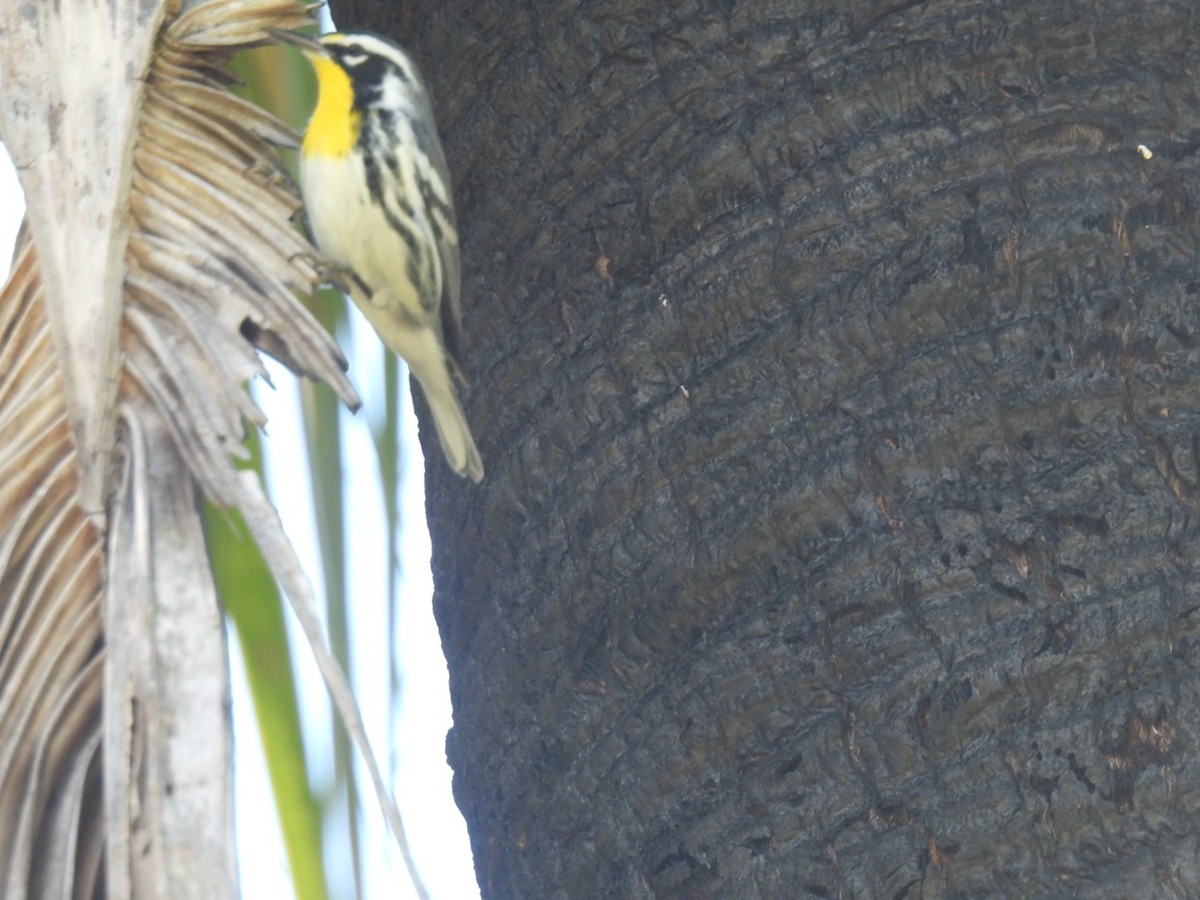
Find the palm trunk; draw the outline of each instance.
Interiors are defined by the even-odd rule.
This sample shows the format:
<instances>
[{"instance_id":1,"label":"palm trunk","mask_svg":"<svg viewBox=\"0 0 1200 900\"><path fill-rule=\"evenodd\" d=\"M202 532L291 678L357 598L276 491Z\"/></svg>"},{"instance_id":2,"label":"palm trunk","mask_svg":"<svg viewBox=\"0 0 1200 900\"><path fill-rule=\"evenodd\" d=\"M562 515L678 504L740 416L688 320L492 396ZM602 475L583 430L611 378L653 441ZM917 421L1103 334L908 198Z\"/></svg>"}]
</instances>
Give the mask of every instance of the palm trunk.
<instances>
[{"instance_id":1,"label":"palm trunk","mask_svg":"<svg viewBox=\"0 0 1200 900\"><path fill-rule=\"evenodd\" d=\"M463 226L465 331L474 384L467 406L489 474L473 491L434 466L429 473L437 608L450 670L456 722L448 747L485 897L662 897L1185 895L1198 880L1190 803L1194 724L1198 374L1195 308L1198 14L1192 2L1080 5L836 2L497 6L453 1L411 4L405 23L365 18L366 4L335 4L339 25L387 30L414 49L433 89Z\"/></svg>"}]
</instances>

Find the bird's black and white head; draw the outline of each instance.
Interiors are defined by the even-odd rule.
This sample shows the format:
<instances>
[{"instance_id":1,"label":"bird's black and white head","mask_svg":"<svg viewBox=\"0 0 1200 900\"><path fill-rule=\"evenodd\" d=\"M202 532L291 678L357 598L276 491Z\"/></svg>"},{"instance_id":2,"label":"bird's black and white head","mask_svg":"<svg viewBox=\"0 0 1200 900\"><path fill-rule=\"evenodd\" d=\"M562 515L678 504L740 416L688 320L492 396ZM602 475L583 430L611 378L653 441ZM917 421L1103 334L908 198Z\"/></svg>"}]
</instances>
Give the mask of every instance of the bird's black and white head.
<instances>
[{"instance_id":1,"label":"bird's black and white head","mask_svg":"<svg viewBox=\"0 0 1200 900\"><path fill-rule=\"evenodd\" d=\"M314 65L322 92L351 88L353 109L360 111L376 108L402 110L415 104L428 105L426 90L416 65L404 50L387 38L368 32L335 32L316 38L271 28L270 33L282 41L300 49Z\"/></svg>"},{"instance_id":2,"label":"bird's black and white head","mask_svg":"<svg viewBox=\"0 0 1200 900\"><path fill-rule=\"evenodd\" d=\"M329 33L319 38L319 44L330 60L346 72L353 86L356 107L360 109L379 108L395 109L407 105L406 100L416 94L424 100L426 92L420 75L414 63L405 51L388 39L366 32Z\"/></svg>"}]
</instances>

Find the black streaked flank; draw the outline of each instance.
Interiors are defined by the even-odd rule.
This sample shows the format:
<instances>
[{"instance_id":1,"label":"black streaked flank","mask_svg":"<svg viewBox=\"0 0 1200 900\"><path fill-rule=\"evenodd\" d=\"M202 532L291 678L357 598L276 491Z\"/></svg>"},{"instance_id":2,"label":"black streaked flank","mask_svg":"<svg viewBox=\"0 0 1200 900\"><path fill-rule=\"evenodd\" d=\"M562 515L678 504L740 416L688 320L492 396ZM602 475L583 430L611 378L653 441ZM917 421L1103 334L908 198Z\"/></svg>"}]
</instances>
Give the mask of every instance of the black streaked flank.
<instances>
[{"instance_id":1,"label":"black streaked flank","mask_svg":"<svg viewBox=\"0 0 1200 900\"><path fill-rule=\"evenodd\" d=\"M377 158L370 154L364 154L364 164L369 196L372 202L381 208L389 223L400 235L410 250L410 255L416 252L420 242L412 224L411 217L399 218L385 200L390 194L383 191L383 181Z\"/></svg>"}]
</instances>

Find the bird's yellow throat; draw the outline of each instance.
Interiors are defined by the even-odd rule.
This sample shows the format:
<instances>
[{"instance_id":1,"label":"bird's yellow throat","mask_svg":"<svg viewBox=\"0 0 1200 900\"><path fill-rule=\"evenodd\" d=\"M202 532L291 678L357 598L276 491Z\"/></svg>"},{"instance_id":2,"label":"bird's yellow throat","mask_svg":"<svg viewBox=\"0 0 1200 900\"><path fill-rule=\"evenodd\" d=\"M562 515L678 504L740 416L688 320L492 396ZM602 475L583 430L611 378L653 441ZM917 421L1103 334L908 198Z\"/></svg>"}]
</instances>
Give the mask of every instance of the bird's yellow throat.
<instances>
[{"instance_id":1,"label":"bird's yellow throat","mask_svg":"<svg viewBox=\"0 0 1200 900\"><path fill-rule=\"evenodd\" d=\"M302 145L302 156L340 157L349 153L356 144L360 127L361 113L353 108L354 94L350 78L341 67L325 57L313 56L312 60L318 81L318 101L308 125Z\"/></svg>"}]
</instances>

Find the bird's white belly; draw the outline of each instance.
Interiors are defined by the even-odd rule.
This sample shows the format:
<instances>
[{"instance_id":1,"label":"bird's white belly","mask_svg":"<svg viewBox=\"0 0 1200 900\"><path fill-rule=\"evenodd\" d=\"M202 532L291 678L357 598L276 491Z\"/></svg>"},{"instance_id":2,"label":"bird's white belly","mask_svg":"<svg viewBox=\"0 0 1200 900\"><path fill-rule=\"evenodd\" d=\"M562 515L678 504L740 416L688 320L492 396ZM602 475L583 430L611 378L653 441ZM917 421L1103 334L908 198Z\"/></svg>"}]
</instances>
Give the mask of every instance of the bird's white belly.
<instances>
[{"instance_id":1,"label":"bird's white belly","mask_svg":"<svg viewBox=\"0 0 1200 900\"><path fill-rule=\"evenodd\" d=\"M318 248L333 261L350 266L372 292L371 304L400 302L412 315L420 316L421 305L417 290L407 275L411 251L405 241L389 224L380 206L369 197L362 158L354 154L339 158L313 156L302 158L300 176L309 222Z\"/></svg>"}]
</instances>

